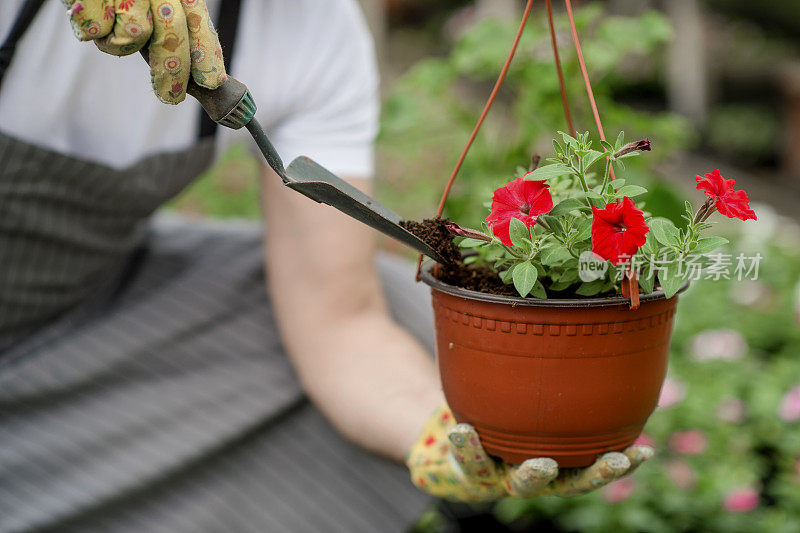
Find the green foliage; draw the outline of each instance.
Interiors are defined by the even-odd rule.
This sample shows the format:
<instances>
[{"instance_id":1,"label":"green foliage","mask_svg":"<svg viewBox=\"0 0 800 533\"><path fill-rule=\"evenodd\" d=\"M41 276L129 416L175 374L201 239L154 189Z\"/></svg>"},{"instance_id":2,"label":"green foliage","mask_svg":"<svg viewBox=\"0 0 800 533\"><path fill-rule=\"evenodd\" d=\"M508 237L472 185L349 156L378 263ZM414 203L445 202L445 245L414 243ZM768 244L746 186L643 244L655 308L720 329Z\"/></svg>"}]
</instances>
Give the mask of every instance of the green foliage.
<instances>
[{"instance_id":1,"label":"green foliage","mask_svg":"<svg viewBox=\"0 0 800 533\"><path fill-rule=\"evenodd\" d=\"M646 243L632 258L623 258L622 264L615 267L609 263L600 277L583 275L580 270L581 253L593 249L591 238L594 207L603 208L608 204L633 196L640 197L647 194L647 189L638 185L628 184L624 177L610 181L611 169L622 167L622 161L638 155L637 143L625 144L623 132L619 134L614 145L603 141L604 152L595 150L587 132L574 137L559 131L561 139L553 141L554 157L547 159L551 163L526 174L525 179L545 180L550 187L555 205L547 214L531 213L538 216L535 225L530 228L517 218L510 218L509 235L512 245L508 247L483 224L487 240L465 239L460 242L460 247L482 251L470 259L471 263L485 264L495 270L506 284L512 283L521 297L547 298L548 292L568 291L565 296L593 297L618 292L623 269L636 271L641 277L640 287L647 293L654 292L656 278L667 297L672 297L696 271L709 262L707 255L726 243L723 237L701 237L701 233L712 226L704 221L705 207L698 216L689 202L685 202L682 230L669 219L651 216L647 222L649 231ZM492 254L485 252L492 249L497 251Z\"/></svg>"},{"instance_id":2,"label":"green foliage","mask_svg":"<svg viewBox=\"0 0 800 533\"><path fill-rule=\"evenodd\" d=\"M517 23L486 20L465 35L446 57L427 59L417 64L395 84L384 106L379 144L382 159L380 193L392 198L391 206L406 215L420 218L430 215L452 168L471 131L513 40ZM551 132L566 129L558 83L551 52L546 17L536 16L530 20L502 90L464 164L449 199L446 216L476 228L485 214L480 207L496 188L505 183L520 161L529 161L533 152L549 153ZM684 146L690 138L688 124L672 114L637 111L614 101L607 82L623 74L623 61L635 60L646 69L672 34L665 16L650 11L638 17L606 16L601 5L593 4L577 10L576 19L597 100L607 131L624 129L631 138L651 137L656 148L652 157L626 160L627 171L637 184L648 185L654 164ZM577 126L585 129L594 125L574 54L565 36L561 50L570 101ZM549 179L548 173L560 169L543 167L533 179ZM672 217L673 211L660 211L658 203L650 209L656 214ZM556 26L562 30L568 27L565 18L557 15Z\"/></svg>"}]
</instances>

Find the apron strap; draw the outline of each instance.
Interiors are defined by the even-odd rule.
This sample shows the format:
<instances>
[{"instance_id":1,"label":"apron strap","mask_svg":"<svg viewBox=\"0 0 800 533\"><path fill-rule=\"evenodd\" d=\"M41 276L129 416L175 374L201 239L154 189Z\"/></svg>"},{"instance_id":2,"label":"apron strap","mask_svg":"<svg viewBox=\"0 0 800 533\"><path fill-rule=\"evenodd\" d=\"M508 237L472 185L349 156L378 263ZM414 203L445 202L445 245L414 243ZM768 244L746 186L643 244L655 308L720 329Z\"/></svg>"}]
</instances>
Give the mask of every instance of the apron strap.
<instances>
[{"instance_id":1,"label":"apron strap","mask_svg":"<svg viewBox=\"0 0 800 533\"><path fill-rule=\"evenodd\" d=\"M223 56L226 72L230 73L234 55L237 31L240 17L241 0L222 0L218 13L217 30L223 52ZM200 111L201 115L198 134L198 139L202 139L214 136L218 128L218 124L211 119L201 107Z\"/></svg>"},{"instance_id":2,"label":"apron strap","mask_svg":"<svg viewBox=\"0 0 800 533\"><path fill-rule=\"evenodd\" d=\"M0 87L5 74L9 67L16 51L16 47L19 41L28 29L45 0L26 0L23 4L15 19L10 31L6 38L0 47Z\"/></svg>"}]
</instances>

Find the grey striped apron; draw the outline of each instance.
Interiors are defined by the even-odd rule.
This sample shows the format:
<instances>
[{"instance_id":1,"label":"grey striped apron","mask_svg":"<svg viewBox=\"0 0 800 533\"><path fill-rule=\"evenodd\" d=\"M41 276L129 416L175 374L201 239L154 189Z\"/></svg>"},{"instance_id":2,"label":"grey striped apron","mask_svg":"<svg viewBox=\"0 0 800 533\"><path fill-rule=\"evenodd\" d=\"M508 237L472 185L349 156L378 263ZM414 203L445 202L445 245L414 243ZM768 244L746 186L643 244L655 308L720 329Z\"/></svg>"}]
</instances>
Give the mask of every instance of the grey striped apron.
<instances>
[{"instance_id":1,"label":"grey striped apron","mask_svg":"<svg viewBox=\"0 0 800 533\"><path fill-rule=\"evenodd\" d=\"M81 161L0 134L0 377L0 531L181 532L388 532L405 530L429 502L410 485L405 469L362 451L342 439L304 397L278 337L264 284L259 225L199 224L159 216L149 224L153 210L177 193L209 163L210 148L203 144L185 152L155 155L123 170ZM405 263L383 257L378 263L393 312L430 347L432 339L426 290L412 283L413 273Z\"/></svg>"}]
</instances>

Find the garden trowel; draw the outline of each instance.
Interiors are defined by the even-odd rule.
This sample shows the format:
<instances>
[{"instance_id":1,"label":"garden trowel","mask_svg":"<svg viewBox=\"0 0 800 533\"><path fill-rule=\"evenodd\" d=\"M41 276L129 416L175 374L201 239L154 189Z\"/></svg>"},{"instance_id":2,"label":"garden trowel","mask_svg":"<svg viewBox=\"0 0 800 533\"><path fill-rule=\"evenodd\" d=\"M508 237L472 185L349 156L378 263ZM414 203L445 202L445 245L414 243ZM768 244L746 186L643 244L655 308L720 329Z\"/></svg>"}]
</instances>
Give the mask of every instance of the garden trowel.
<instances>
[{"instance_id":1,"label":"garden trowel","mask_svg":"<svg viewBox=\"0 0 800 533\"><path fill-rule=\"evenodd\" d=\"M190 80L186 91L199 101L207 113L216 123L234 129L246 127L270 166L281 178L286 186L318 202L327 204L441 263L447 263L434 249L400 225L401 217L389 209L305 156L298 157L285 168L279 155L255 118L256 105L246 86L231 76L216 90L203 88Z\"/></svg>"}]
</instances>

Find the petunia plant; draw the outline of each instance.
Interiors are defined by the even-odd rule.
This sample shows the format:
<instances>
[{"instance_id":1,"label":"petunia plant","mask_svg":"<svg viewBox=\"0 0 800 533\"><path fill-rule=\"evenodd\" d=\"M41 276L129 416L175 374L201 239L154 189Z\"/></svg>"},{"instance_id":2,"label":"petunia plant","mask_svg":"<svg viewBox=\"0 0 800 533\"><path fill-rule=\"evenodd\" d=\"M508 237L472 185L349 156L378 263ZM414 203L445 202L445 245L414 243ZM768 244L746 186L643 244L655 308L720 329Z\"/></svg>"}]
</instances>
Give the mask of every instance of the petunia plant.
<instances>
[{"instance_id":1,"label":"petunia plant","mask_svg":"<svg viewBox=\"0 0 800 533\"><path fill-rule=\"evenodd\" d=\"M621 132L614 145L601 140L602 151L594 149L588 133L572 136L560 132L560 139L553 142L554 154L547 164L531 170L494 191L490 211L481 231L450 224L447 228L461 239L458 245L466 251L465 264L493 270L504 284L513 285L520 296L537 298L590 297L619 293L622 279L637 280L642 292L651 293L658 285L670 298L695 273L714 258L709 254L727 242L723 237L706 235L712 226L708 219L716 211L729 218L756 219L745 191L734 189L735 180L723 178L718 170L696 177L697 188L709 197L696 210L689 201L685 203L684 223L680 228L668 219L650 216L637 199L648 191L615 175L615 171L624 170L624 160L651 150L650 141L646 139L626 144Z\"/></svg>"}]
</instances>

